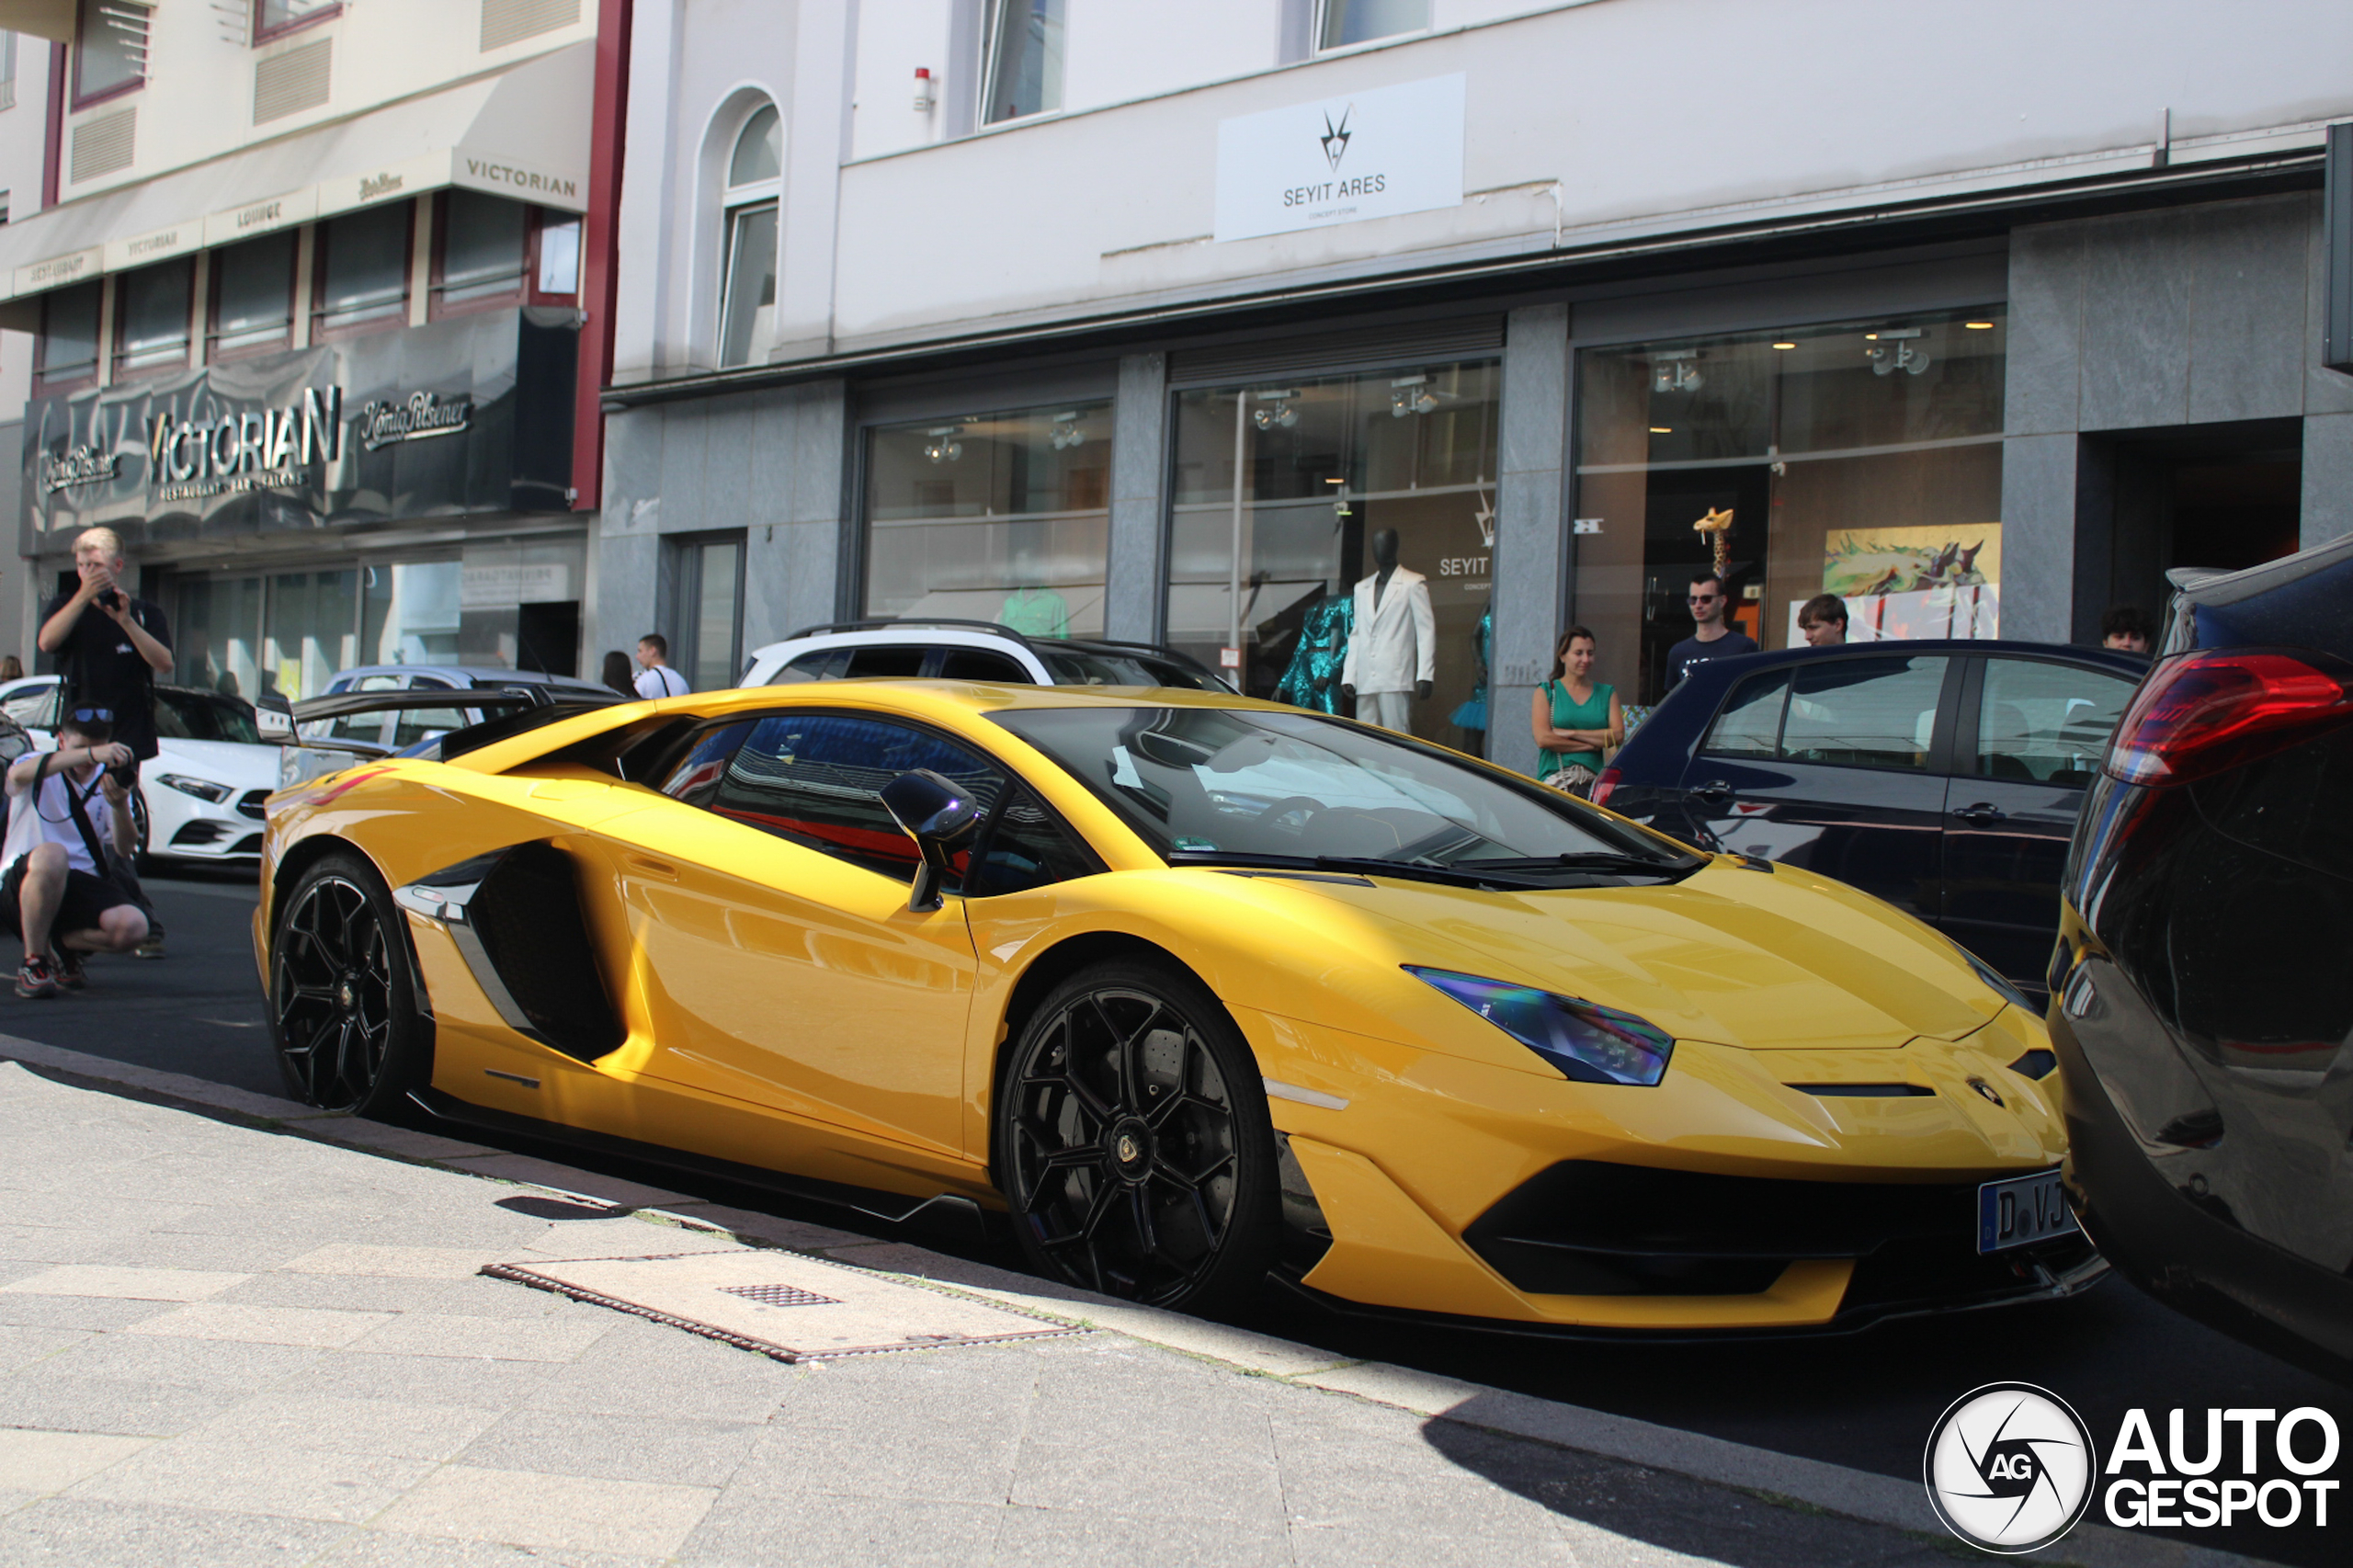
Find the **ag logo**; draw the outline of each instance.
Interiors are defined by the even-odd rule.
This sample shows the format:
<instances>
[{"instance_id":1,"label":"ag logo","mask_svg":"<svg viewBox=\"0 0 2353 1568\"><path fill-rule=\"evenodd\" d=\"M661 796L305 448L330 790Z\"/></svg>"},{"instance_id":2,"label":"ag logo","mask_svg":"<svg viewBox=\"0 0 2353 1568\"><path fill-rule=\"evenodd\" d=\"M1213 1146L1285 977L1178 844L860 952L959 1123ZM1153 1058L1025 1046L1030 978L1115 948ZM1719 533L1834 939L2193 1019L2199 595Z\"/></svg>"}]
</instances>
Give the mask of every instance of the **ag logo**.
<instances>
[{"instance_id":1,"label":"ag logo","mask_svg":"<svg viewBox=\"0 0 2353 1568\"><path fill-rule=\"evenodd\" d=\"M2097 1460L2089 1431L2070 1406L2045 1389L2019 1382L1981 1386L1957 1400L1938 1419L1928 1439L1924 1467L1927 1492L1939 1520L1961 1540L1992 1553L2015 1554L2034 1551L2068 1533L2088 1508Z\"/></svg>"}]
</instances>

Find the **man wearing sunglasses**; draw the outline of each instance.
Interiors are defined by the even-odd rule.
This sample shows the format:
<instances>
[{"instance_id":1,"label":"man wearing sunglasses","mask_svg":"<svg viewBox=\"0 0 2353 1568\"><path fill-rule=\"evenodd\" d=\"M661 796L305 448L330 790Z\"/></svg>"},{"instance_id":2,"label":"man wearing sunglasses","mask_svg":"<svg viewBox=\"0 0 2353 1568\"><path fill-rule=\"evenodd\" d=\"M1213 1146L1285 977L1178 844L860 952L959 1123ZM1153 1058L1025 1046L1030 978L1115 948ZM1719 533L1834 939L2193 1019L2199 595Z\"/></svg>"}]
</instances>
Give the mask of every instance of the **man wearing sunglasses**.
<instances>
[{"instance_id":1,"label":"man wearing sunglasses","mask_svg":"<svg viewBox=\"0 0 2353 1568\"><path fill-rule=\"evenodd\" d=\"M168 627L162 608L149 601L131 597L119 585L128 567L119 537L110 528L97 527L82 531L74 547L79 586L46 606L37 639L40 651L58 656L66 708L87 707L110 711L113 743L129 750L126 783L135 789L139 764L157 755L153 682L175 669ZM163 957L162 930L158 926L141 949L140 957Z\"/></svg>"},{"instance_id":2,"label":"man wearing sunglasses","mask_svg":"<svg viewBox=\"0 0 2353 1568\"><path fill-rule=\"evenodd\" d=\"M15 987L19 997L43 998L84 987L83 956L91 951L121 952L134 950L149 935L145 913L105 869L106 846L128 857L136 844L128 788L116 774L132 762L129 747L112 741L106 710L84 708L69 712L59 726L57 751L30 753L9 766L5 779L9 815L5 845L0 846L0 922L23 938L25 951Z\"/></svg>"},{"instance_id":3,"label":"man wearing sunglasses","mask_svg":"<svg viewBox=\"0 0 2353 1568\"><path fill-rule=\"evenodd\" d=\"M1691 669L1705 662L1758 652L1758 644L1752 637L1732 629L1725 623L1730 603L1726 584L1711 572L1701 571L1691 578L1687 605L1695 623L1694 635L1671 646L1667 658L1667 690L1678 686Z\"/></svg>"}]
</instances>

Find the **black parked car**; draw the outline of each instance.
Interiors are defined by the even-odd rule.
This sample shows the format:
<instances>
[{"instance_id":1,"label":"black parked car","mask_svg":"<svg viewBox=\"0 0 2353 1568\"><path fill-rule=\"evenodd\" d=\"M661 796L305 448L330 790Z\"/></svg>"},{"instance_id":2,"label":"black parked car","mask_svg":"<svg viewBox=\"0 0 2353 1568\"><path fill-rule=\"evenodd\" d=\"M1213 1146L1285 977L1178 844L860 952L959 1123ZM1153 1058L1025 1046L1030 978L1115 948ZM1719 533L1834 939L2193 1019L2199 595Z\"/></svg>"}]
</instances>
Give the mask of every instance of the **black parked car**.
<instances>
[{"instance_id":1,"label":"black parked car","mask_svg":"<svg viewBox=\"0 0 2353 1568\"><path fill-rule=\"evenodd\" d=\"M2114 725L2148 663L2132 655L2020 641L1915 641L1786 650L1701 665L1656 708L1595 785L1595 801L1702 846L1795 864L1847 881L1938 926L2026 992L2039 996L2059 918L2059 878L2082 801Z\"/></svg>"},{"instance_id":2,"label":"black parked car","mask_svg":"<svg viewBox=\"0 0 2353 1568\"><path fill-rule=\"evenodd\" d=\"M2063 937L2052 958L2050 1028L2061 1062L2072 1147L2067 1179L2087 1233L2126 1277L2188 1314L2345 1382L2353 1380L2353 536L2287 559L2223 576L2180 574L2161 658L2126 713L2089 798L2065 872Z\"/></svg>"}]
</instances>

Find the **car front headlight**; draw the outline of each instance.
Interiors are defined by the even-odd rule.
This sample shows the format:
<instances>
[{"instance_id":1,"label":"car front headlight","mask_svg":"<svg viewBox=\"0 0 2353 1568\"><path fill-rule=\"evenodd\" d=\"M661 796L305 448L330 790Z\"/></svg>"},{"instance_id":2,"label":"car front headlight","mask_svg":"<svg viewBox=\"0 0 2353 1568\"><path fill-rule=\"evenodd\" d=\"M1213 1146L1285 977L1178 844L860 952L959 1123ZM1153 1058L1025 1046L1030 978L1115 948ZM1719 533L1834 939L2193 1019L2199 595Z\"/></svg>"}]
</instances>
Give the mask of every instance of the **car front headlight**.
<instances>
[{"instance_id":1,"label":"car front headlight","mask_svg":"<svg viewBox=\"0 0 2353 1568\"><path fill-rule=\"evenodd\" d=\"M181 792L218 805L227 801L235 793L232 786L183 775L166 773L158 776L157 781Z\"/></svg>"},{"instance_id":2,"label":"car front headlight","mask_svg":"<svg viewBox=\"0 0 2353 1568\"><path fill-rule=\"evenodd\" d=\"M1672 1036L1631 1013L1515 983L1441 970L1405 964L1406 971L1488 1020L1574 1081L1651 1087L1660 1083L1675 1048Z\"/></svg>"}]
</instances>

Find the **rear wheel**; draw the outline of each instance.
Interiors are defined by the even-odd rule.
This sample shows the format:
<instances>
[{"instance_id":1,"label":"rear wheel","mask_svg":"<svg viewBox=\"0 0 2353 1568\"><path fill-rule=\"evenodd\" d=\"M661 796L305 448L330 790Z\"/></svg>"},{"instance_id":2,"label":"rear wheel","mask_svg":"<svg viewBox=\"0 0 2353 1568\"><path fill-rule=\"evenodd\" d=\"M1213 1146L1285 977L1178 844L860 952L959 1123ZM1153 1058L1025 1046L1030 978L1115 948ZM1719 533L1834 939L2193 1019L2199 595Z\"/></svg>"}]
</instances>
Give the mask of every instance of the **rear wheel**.
<instances>
[{"instance_id":1,"label":"rear wheel","mask_svg":"<svg viewBox=\"0 0 2353 1568\"><path fill-rule=\"evenodd\" d=\"M1228 1308L1256 1290L1273 1258L1279 1232L1279 1193L1272 1130L1255 1058L1231 1020L1206 988L1176 966L1124 960L1091 966L1063 983L1032 1015L1009 1057L996 1108L996 1163L1021 1247L1039 1272L1085 1289L1156 1305L1202 1312Z\"/></svg>"},{"instance_id":2,"label":"rear wheel","mask_svg":"<svg viewBox=\"0 0 2353 1568\"><path fill-rule=\"evenodd\" d=\"M418 1010L405 944L404 923L373 869L357 854L336 850L306 869L287 895L270 949L272 1026L282 1071L292 1096L310 1105L362 1115L381 1115L426 1081L429 1067L427 1041Z\"/></svg>"}]
</instances>

